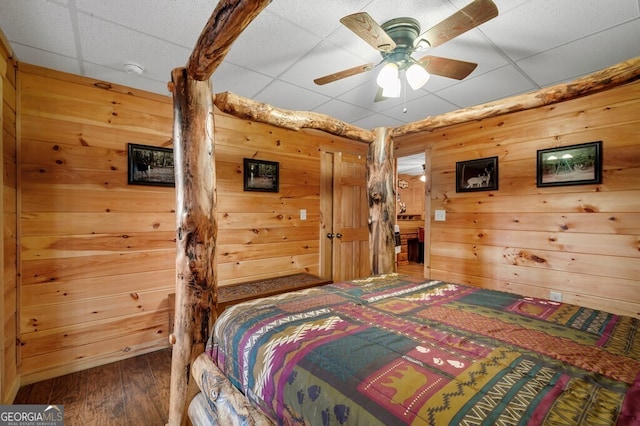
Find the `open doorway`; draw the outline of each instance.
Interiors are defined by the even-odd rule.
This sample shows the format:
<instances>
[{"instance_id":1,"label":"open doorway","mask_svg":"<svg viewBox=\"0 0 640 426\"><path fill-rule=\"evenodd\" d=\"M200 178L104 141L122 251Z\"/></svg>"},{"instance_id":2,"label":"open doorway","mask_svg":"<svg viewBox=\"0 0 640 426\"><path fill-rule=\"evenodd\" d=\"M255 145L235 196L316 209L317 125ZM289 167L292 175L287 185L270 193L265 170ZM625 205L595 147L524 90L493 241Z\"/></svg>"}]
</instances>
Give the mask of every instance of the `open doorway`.
<instances>
[{"instance_id":1,"label":"open doorway","mask_svg":"<svg viewBox=\"0 0 640 426\"><path fill-rule=\"evenodd\" d=\"M425 168L425 152L421 153L397 158L397 196L396 203L397 221L400 231L400 251L397 255L397 272L423 276L424 271L425 235Z\"/></svg>"}]
</instances>

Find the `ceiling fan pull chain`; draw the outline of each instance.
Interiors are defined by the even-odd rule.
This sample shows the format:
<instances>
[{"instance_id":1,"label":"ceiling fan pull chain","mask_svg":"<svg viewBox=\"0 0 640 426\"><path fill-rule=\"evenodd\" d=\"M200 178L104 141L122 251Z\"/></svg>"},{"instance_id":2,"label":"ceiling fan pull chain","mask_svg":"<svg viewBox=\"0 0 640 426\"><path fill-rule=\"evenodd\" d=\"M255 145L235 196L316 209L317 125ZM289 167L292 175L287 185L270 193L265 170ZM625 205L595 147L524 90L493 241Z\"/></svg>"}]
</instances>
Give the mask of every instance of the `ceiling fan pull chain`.
<instances>
[{"instance_id":1,"label":"ceiling fan pull chain","mask_svg":"<svg viewBox=\"0 0 640 426\"><path fill-rule=\"evenodd\" d=\"M402 80L403 101L403 113L406 113L407 111L406 105L407 103L406 98L407 100L407 92L406 85L407 87L406 78Z\"/></svg>"}]
</instances>

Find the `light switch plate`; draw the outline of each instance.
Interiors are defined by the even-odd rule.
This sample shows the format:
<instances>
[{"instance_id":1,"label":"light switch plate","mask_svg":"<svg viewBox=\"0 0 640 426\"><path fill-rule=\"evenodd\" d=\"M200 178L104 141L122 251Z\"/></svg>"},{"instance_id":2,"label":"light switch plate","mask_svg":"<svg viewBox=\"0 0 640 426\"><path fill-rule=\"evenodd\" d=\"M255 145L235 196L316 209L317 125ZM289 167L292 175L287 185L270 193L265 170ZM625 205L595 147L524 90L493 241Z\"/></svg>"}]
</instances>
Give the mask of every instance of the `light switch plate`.
<instances>
[{"instance_id":1,"label":"light switch plate","mask_svg":"<svg viewBox=\"0 0 640 426\"><path fill-rule=\"evenodd\" d=\"M305 209L301 209L300 212L300 220L306 220L307 218L307 210Z\"/></svg>"},{"instance_id":2,"label":"light switch plate","mask_svg":"<svg viewBox=\"0 0 640 426\"><path fill-rule=\"evenodd\" d=\"M562 302L562 293L553 291L550 291L550 300L553 301L558 302Z\"/></svg>"},{"instance_id":3,"label":"light switch plate","mask_svg":"<svg viewBox=\"0 0 640 426\"><path fill-rule=\"evenodd\" d=\"M444 210L435 210L434 220L437 221L445 221L446 219L446 211Z\"/></svg>"}]
</instances>

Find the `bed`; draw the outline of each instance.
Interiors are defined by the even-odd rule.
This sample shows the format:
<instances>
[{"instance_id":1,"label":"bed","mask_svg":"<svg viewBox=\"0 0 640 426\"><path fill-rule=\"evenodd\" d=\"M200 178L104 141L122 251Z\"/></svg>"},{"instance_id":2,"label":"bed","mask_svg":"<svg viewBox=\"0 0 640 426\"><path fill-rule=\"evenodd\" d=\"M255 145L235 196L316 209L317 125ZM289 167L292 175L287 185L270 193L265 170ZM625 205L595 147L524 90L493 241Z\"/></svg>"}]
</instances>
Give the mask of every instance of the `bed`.
<instances>
[{"instance_id":1,"label":"bed","mask_svg":"<svg viewBox=\"0 0 640 426\"><path fill-rule=\"evenodd\" d=\"M391 273L360 280L347 281L251 301L230 307L218 318L205 352L194 364L194 379L204 391L190 403L189 416L193 424L312 424L316 425L475 424L640 425L640 320L571 305L457 284Z\"/></svg>"}]
</instances>

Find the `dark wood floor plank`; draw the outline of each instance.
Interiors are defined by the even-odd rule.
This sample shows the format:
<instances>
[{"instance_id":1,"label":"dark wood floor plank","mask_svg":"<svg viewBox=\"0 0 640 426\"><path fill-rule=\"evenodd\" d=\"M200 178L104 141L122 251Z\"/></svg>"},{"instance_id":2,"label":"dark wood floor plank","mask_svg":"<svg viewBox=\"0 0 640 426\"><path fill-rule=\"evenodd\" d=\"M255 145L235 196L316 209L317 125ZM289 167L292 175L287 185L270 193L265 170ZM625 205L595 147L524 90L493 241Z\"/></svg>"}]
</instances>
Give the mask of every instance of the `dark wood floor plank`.
<instances>
[{"instance_id":1,"label":"dark wood floor plank","mask_svg":"<svg viewBox=\"0 0 640 426\"><path fill-rule=\"evenodd\" d=\"M163 426L168 422L171 352L167 349L106 365L24 386L18 392L13 404L65 404L65 425L70 426L80 425L85 426L135 426L139 425L150 426Z\"/></svg>"},{"instance_id":2,"label":"dark wood floor plank","mask_svg":"<svg viewBox=\"0 0 640 426\"><path fill-rule=\"evenodd\" d=\"M108 425L113 426L126 425L130 424L127 420L124 405L124 393L122 385L121 371L121 367L120 363L116 362L92 369L87 371L87 398L86 409L88 414L90 414L90 424L95 425Z\"/></svg>"},{"instance_id":3,"label":"dark wood floor plank","mask_svg":"<svg viewBox=\"0 0 640 426\"><path fill-rule=\"evenodd\" d=\"M55 378L49 403L57 405L64 405L64 416L65 424L70 425L85 425L88 421L86 409L87 391L87 370L69 374Z\"/></svg>"},{"instance_id":4,"label":"dark wood floor plank","mask_svg":"<svg viewBox=\"0 0 640 426\"><path fill-rule=\"evenodd\" d=\"M49 404L51 393L55 379L49 379L44 381L24 386L19 391L14 401L14 404Z\"/></svg>"},{"instance_id":5,"label":"dark wood floor plank","mask_svg":"<svg viewBox=\"0 0 640 426\"><path fill-rule=\"evenodd\" d=\"M170 390L171 362L171 350L161 350L150 353L147 357L150 367L150 369L154 377L154 382L157 394L157 402L162 413L166 413L168 421Z\"/></svg>"},{"instance_id":6,"label":"dark wood floor plank","mask_svg":"<svg viewBox=\"0 0 640 426\"><path fill-rule=\"evenodd\" d=\"M168 413L164 414L157 400L159 397L154 381L155 380L150 368L147 357L136 357L122 361L121 367L123 388L125 397L125 407L127 419L132 425L160 425L165 424L168 419Z\"/></svg>"}]
</instances>

